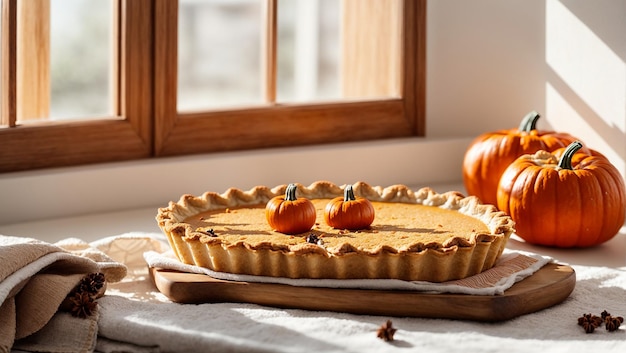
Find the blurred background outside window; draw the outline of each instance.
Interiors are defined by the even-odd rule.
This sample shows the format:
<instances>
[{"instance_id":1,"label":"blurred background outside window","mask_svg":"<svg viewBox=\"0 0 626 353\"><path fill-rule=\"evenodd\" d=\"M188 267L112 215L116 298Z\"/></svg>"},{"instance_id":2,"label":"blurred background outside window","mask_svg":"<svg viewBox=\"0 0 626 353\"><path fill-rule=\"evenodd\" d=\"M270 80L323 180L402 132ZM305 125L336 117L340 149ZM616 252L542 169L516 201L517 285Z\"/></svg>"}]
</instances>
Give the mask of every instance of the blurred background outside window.
<instances>
[{"instance_id":1,"label":"blurred background outside window","mask_svg":"<svg viewBox=\"0 0 626 353\"><path fill-rule=\"evenodd\" d=\"M265 25L265 0L181 0L179 9L178 110L185 111L264 103L263 60ZM339 86L339 14L341 2L337 0L278 0L277 59L277 102L308 102L338 98Z\"/></svg>"},{"instance_id":2,"label":"blurred background outside window","mask_svg":"<svg viewBox=\"0 0 626 353\"><path fill-rule=\"evenodd\" d=\"M112 106L113 82L114 43L113 38L113 6L111 0L50 0L50 118L62 119L111 116L113 112Z\"/></svg>"}]
</instances>

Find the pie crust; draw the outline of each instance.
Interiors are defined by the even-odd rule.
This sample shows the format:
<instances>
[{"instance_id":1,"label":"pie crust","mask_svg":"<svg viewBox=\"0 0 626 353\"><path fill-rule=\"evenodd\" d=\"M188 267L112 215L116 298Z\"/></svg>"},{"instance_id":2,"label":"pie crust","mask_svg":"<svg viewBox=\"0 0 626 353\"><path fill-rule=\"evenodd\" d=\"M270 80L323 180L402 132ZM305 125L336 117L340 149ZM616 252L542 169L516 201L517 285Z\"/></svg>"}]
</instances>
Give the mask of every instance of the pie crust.
<instances>
[{"instance_id":1,"label":"pie crust","mask_svg":"<svg viewBox=\"0 0 626 353\"><path fill-rule=\"evenodd\" d=\"M218 272L290 278L371 279L393 279L440 282L468 277L493 267L503 251L510 236L514 231L514 223L509 216L490 205L481 204L477 197L465 197L457 192L438 193L427 187L413 191L403 184L386 187L373 187L363 182L353 184L355 195L369 199L375 205L376 213L374 221L368 229L353 231L332 229L323 222L323 206L334 197L343 196L345 186L339 186L327 181L319 181L307 186L297 184L297 198L309 198L316 206L318 213L316 224L310 231L297 235L287 235L273 231L265 221L265 205L272 197L284 195L287 184L275 187L258 186L246 191L230 187L225 193L206 192L202 196L184 195L179 200L159 209L156 219L179 260L184 263L204 267ZM307 237L313 233L322 241L315 243L307 242Z\"/></svg>"}]
</instances>

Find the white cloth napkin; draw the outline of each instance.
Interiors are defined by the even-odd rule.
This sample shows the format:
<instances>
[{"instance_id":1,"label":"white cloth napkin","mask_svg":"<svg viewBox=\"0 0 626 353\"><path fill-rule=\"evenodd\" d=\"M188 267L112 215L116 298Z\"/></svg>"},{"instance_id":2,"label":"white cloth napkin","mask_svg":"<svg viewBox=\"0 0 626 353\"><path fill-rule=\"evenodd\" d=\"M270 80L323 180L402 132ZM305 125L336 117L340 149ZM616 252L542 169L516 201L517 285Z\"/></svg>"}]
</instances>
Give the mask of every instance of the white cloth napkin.
<instances>
[{"instance_id":1,"label":"white cloth napkin","mask_svg":"<svg viewBox=\"0 0 626 353\"><path fill-rule=\"evenodd\" d=\"M170 301L154 287L147 274L147 268L145 260L142 268L130 269L127 280L110 285L106 296L100 299L99 337L96 350L103 352L129 351L134 352L335 352L398 352L417 351L440 352L544 352L623 351L626 347L626 327L614 332L608 332L602 327L592 334L585 334L576 319L586 312L598 315L604 310L623 317L626 312L626 268L612 268L588 266L573 266L577 276L577 284L572 294L561 304L504 322L490 323L456 320L370 316L332 312L274 308L242 303L177 304ZM129 259L138 264L137 257L146 252L162 254L170 250L164 238L157 234L129 234L124 241L131 242L132 254L128 254ZM397 330L391 343L377 338L376 331L389 318ZM533 253L522 253L534 258ZM512 250L506 254L520 253ZM146 251L139 254L141 247Z\"/></svg>"},{"instance_id":2,"label":"white cloth napkin","mask_svg":"<svg viewBox=\"0 0 626 353\"><path fill-rule=\"evenodd\" d=\"M423 292L448 293L479 295L500 295L517 282L531 275L553 259L548 257L535 254L506 250L493 268L476 275L464 279L438 283L419 281L408 281L388 279L355 279L345 280L323 279L296 279L234 274L213 271L206 268L185 264L176 259L172 251L161 253L153 251L144 252L144 258L150 267L193 273L204 274L217 279L245 282L272 283L311 287L346 288L390 290L407 290Z\"/></svg>"}]
</instances>

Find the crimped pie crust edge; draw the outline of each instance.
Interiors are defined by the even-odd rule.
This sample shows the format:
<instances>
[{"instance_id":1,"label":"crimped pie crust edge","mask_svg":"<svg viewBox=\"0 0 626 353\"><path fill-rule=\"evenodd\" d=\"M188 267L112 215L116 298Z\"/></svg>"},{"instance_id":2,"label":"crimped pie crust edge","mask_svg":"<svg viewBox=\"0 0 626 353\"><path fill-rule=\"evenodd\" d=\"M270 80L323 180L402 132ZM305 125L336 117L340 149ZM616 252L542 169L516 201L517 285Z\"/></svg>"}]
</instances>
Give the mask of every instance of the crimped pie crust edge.
<instances>
[{"instance_id":1,"label":"crimped pie crust edge","mask_svg":"<svg viewBox=\"0 0 626 353\"><path fill-rule=\"evenodd\" d=\"M201 266L217 271L279 277L302 278L395 278L409 280L421 280L438 282L467 277L492 267L501 254L510 236L514 231L514 224L510 217L492 205L481 204L478 198L473 196L465 197L461 194L453 191L440 194L427 187L414 191L404 185L394 185L386 187L372 186L363 182L358 182L353 185L356 194L374 201L418 204L453 210L479 219L486 224L492 234L477 234L474 239L451 238L444 243L434 245L414 244L408 247L412 251L400 251L383 245L374 253L359 250L352 246L343 247L338 253L330 253L322 247L312 244L301 244L295 247L272 248L265 244L256 248L247 243L225 244L220 239L194 230L183 220L202 212L265 203L274 197L284 194L287 184L271 188L264 186L257 186L247 191L231 188L222 194L207 191L202 196L182 195L178 202L170 202L168 207L159 208L156 219L178 258L184 263ZM345 185L339 186L327 181L319 181L307 186L298 183L298 197L314 199L342 196ZM346 270L362 266L362 271Z\"/></svg>"}]
</instances>

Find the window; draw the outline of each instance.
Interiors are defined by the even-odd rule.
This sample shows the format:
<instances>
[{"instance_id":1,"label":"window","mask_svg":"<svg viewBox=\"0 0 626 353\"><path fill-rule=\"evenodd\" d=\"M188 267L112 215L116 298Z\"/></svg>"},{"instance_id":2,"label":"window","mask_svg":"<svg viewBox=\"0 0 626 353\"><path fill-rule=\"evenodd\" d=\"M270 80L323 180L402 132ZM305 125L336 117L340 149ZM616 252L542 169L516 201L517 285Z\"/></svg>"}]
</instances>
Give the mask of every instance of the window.
<instances>
[{"instance_id":1,"label":"window","mask_svg":"<svg viewBox=\"0 0 626 353\"><path fill-rule=\"evenodd\" d=\"M83 65L97 65L97 94L106 103L99 101L76 113L62 113L73 104L57 104L58 90L52 89L57 73L54 65L55 49L79 56L77 47L55 48L55 8L57 0L2 0L2 66L0 132L0 172L186 154L424 135L425 73L425 0L236 0L100 0L108 10L95 10L110 26L96 30L87 43L98 48L97 59L85 58L72 67L79 72ZM220 32L208 26L209 22L244 30L236 35L226 28ZM250 80L232 80L230 74L245 71ZM233 14L239 21L221 21L221 13ZM25 113L36 108L36 113Z\"/></svg>"}]
</instances>

